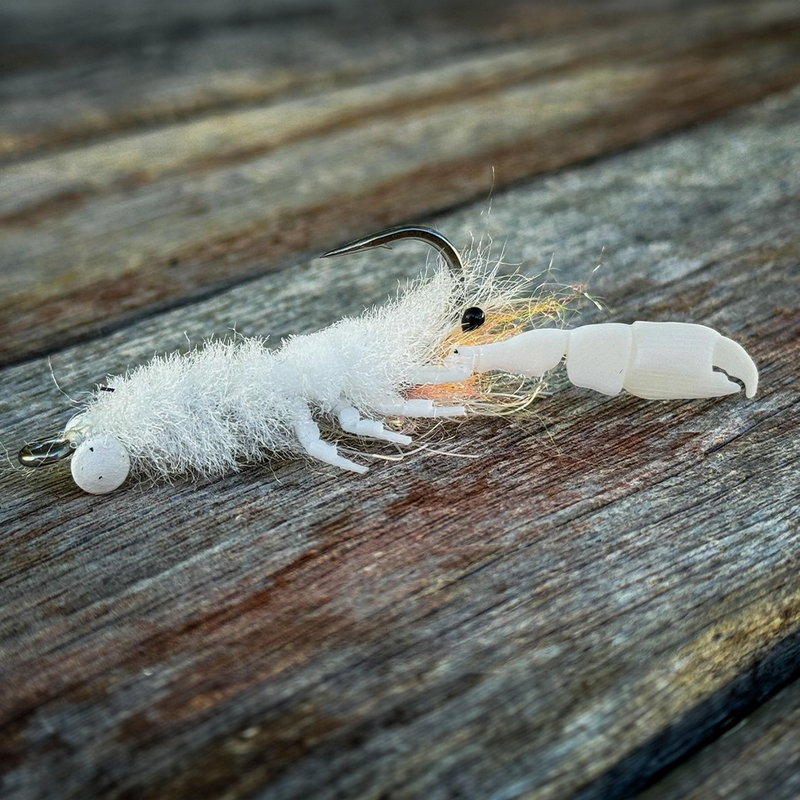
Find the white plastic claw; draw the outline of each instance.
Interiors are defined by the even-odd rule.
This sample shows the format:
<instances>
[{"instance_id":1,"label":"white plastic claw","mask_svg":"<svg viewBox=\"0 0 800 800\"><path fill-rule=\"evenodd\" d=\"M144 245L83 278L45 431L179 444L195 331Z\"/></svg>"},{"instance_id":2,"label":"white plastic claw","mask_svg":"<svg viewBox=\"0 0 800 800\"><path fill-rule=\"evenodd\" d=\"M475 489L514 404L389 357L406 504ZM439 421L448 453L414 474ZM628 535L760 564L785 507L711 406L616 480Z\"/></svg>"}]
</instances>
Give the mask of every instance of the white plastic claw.
<instances>
[{"instance_id":1,"label":"white plastic claw","mask_svg":"<svg viewBox=\"0 0 800 800\"><path fill-rule=\"evenodd\" d=\"M752 398L757 391L758 373L755 363L740 345L703 325L672 322L636 322L631 325L611 323L584 326L573 330L539 329L526 332L502 341L485 345L460 347L444 361L444 370L467 369L471 372L501 371L530 376L540 376L557 365L565 356L568 377L573 384L614 396L623 389L636 396L648 399L685 399L715 397L739 392L739 381L744 383L746 396Z\"/></svg>"}]
</instances>

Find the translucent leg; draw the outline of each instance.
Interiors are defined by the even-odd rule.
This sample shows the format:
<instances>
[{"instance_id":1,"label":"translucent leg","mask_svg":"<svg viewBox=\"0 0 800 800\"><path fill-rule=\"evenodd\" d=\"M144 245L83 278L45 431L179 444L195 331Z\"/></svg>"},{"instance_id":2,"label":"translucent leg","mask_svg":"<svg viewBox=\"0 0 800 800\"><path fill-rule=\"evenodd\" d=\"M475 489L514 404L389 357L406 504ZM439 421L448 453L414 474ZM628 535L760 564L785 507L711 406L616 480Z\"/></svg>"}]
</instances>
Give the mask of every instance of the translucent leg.
<instances>
[{"instance_id":1,"label":"translucent leg","mask_svg":"<svg viewBox=\"0 0 800 800\"><path fill-rule=\"evenodd\" d=\"M459 416L463 416L467 413L465 407L460 405L444 406L437 406L431 400L423 399L412 399L406 400L398 396L394 397L390 396L375 406L375 410L382 415L425 418L441 418Z\"/></svg>"},{"instance_id":2,"label":"translucent leg","mask_svg":"<svg viewBox=\"0 0 800 800\"><path fill-rule=\"evenodd\" d=\"M310 456L321 461L362 475L368 471L367 467L356 463L339 455L336 446L322 441L318 427L307 411L294 424L294 429L300 444Z\"/></svg>"},{"instance_id":3,"label":"translucent leg","mask_svg":"<svg viewBox=\"0 0 800 800\"><path fill-rule=\"evenodd\" d=\"M421 366L414 369L409 376L411 382L418 385L456 383L466 381L473 371L470 363L457 361L458 356L450 356L447 364L440 366Z\"/></svg>"},{"instance_id":4,"label":"translucent leg","mask_svg":"<svg viewBox=\"0 0 800 800\"><path fill-rule=\"evenodd\" d=\"M388 430L378 421L361 418L358 410L342 401L335 409L342 430L359 435L390 442L407 445L413 441L411 437Z\"/></svg>"}]
</instances>

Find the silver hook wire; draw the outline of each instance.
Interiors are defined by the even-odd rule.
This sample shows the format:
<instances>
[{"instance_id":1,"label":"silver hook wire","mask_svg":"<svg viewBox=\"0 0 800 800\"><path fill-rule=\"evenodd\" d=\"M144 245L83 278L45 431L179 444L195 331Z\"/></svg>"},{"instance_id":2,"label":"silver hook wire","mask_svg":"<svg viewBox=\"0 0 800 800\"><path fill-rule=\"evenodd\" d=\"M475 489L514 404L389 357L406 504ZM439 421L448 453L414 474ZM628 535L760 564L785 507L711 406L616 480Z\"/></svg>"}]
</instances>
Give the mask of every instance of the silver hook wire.
<instances>
[{"instance_id":1,"label":"silver hook wire","mask_svg":"<svg viewBox=\"0 0 800 800\"><path fill-rule=\"evenodd\" d=\"M50 439L40 442L33 442L23 447L18 454L18 459L21 465L30 468L35 468L52 464L71 456L74 451L71 441L64 439Z\"/></svg>"},{"instance_id":2,"label":"silver hook wire","mask_svg":"<svg viewBox=\"0 0 800 800\"><path fill-rule=\"evenodd\" d=\"M431 246L437 251L453 274L460 278L464 277L464 268L459 253L451 242L439 232L427 227L414 225L396 227L362 238L353 241L323 254L322 258L353 253L379 247L388 247L393 243L404 240L419 240Z\"/></svg>"}]
</instances>

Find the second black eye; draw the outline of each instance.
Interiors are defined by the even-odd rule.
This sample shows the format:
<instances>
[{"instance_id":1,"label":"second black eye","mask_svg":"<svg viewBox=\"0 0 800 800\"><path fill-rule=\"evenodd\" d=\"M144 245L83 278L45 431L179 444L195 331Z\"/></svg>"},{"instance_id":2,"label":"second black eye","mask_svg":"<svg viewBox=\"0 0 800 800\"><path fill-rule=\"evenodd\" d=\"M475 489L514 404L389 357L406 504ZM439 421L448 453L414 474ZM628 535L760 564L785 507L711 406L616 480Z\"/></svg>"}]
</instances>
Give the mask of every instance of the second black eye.
<instances>
[{"instance_id":1,"label":"second black eye","mask_svg":"<svg viewBox=\"0 0 800 800\"><path fill-rule=\"evenodd\" d=\"M478 307L468 307L463 313L461 321L461 325L462 331L466 332L477 329L479 327L484 323L485 319L484 311Z\"/></svg>"}]
</instances>

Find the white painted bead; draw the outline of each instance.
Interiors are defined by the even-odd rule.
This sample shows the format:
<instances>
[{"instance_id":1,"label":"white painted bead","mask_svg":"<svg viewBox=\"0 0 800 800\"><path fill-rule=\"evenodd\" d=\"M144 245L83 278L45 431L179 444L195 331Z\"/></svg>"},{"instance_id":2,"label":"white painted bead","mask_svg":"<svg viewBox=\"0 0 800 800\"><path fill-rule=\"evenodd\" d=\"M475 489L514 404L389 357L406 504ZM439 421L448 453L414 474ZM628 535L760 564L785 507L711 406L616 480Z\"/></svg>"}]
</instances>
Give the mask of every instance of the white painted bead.
<instances>
[{"instance_id":1,"label":"white painted bead","mask_svg":"<svg viewBox=\"0 0 800 800\"><path fill-rule=\"evenodd\" d=\"M77 447L71 461L71 470L75 483L88 494L104 494L114 491L124 482L130 470L130 459L127 451L118 439L109 435L90 436Z\"/></svg>"}]
</instances>

